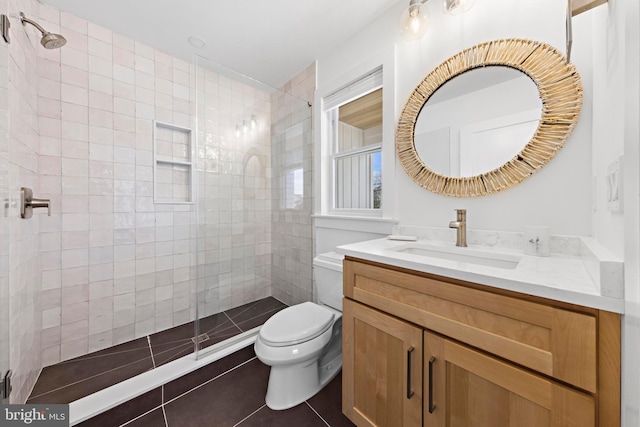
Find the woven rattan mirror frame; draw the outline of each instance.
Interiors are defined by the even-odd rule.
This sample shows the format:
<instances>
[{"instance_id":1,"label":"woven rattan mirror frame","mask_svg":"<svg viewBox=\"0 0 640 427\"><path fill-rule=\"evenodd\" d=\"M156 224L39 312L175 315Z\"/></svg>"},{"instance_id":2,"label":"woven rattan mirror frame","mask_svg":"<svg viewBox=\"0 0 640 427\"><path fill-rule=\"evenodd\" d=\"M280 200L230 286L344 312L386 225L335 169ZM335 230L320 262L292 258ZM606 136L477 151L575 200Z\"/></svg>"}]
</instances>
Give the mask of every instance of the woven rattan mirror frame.
<instances>
[{"instance_id":1,"label":"woven rattan mirror frame","mask_svg":"<svg viewBox=\"0 0 640 427\"><path fill-rule=\"evenodd\" d=\"M411 179L424 188L438 194L455 197L474 197L501 191L519 183L547 164L563 146L578 121L582 103L582 87L580 77L573 64L568 63L564 55L550 45L525 39L503 39L480 44L460 52L442 63L426 76L411 94L400 116L396 133L396 151L401 164ZM417 118L425 103L438 88L456 76L473 69L486 66L505 66L514 68L528 75L537 86L542 103L542 112L538 127L531 139L523 149L507 163L489 172L471 177L452 177L439 174L428 168L417 154L414 142L414 131Z\"/></svg>"}]
</instances>

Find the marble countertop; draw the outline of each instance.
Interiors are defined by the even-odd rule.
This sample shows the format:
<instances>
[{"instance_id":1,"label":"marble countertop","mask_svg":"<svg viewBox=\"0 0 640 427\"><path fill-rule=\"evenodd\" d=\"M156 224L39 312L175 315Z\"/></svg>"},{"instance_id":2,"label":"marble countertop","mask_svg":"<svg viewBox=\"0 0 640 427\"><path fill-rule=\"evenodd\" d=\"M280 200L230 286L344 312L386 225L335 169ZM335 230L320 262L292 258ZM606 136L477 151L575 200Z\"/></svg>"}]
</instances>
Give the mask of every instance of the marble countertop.
<instances>
[{"instance_id":1,"label":"marble countertop","mask_svg":"<svg viewBox=\"0 0 640 427\"><path fill-rule=\"evenodd\" d=\"M593 264L593 256L589 257L559 253L553 253L548 257L525 255L522 249L516 249L469 245L469 248L458 248L452 243L420 239L416 242L412 242L384 239L378 239L339 246L335 250L348 256L418 271L476 283L503 289L608 311L618 313L624 313L624 300L622 292L622 285L618 283L622 278L622 264L616 266L611 278L604 277L603 281L612 281L619 291L610 292L611 285L607 283L600 283L589 270L589 263ZM492 258L520 260L514 268L503 268L409 253L401 250L417 244L430 246L454 253L465 254L482 253ZM592 247L594 242L588 242Z\"/></svg>"}]
</instances>

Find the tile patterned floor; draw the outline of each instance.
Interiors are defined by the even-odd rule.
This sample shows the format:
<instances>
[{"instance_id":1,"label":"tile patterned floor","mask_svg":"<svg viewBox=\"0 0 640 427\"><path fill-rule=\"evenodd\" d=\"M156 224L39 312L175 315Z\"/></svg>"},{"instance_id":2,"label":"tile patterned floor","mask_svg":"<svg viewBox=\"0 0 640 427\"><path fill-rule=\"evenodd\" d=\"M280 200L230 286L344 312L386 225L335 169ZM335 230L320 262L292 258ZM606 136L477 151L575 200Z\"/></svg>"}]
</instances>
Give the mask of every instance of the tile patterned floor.
<instances>
[{"instance_id":1,"label":"tile patterned floor","mask_svg":"<svg viewBox=\"0 0 640 427\"><path fill-rule=\"evenodd\" d=\"M235 427L274 427L285 426L308 427L345 427L354 425L341 412L341 378L340 374L314 397L295 407L284 411L273 411L266 407L264 400L268 383L269 369L256 358L252 346L250 346L119 406L82 423L83 427L109 427L116 426L139 427Z\"/></svg>"},{"instance_id":2,"label":"tile patterned floor","mask_svg":"<svg viewBox=\"0 0 640 427\"><path fill-rule=\"evenodd\" d=\"M37 381L27 403L68 403L144 372L158 366L181 357L193 351L194 324L190 323L176 327L125 343L44 368ZM199 326L200 334L206 333L208 338L199 345L204 348L262 324L272 315L287 306L274 298L270 297L202 319ZM153 392L148 399L154 398Z\"/></svg>"}]
</instances>

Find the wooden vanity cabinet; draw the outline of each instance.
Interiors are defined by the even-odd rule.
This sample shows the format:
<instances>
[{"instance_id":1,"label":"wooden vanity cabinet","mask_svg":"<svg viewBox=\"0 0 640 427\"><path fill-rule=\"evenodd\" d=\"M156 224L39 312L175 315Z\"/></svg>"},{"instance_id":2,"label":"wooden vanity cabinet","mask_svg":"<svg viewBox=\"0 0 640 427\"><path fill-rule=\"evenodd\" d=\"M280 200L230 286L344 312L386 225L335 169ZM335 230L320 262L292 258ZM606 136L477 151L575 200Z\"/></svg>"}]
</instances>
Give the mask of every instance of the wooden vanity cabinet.
<instances>
[{"instance_id":1,"label":"wooden vanity cabinet","mask_svg":"<svg viewBox=\"0 0 640 427\"><path fill-rule=\"evenodd\" d=\"M344 262L343 353L343 411L357 426L538 427L620 427L620 317L616 314L370 262L347 257Z\"/></svg>"},{"instance_id":2,"label":"wooden vanity cabinet","mask_svg":"<svg viewBox=\"0 0 640 427\"><path fill-rule=\"evenodd\" d=\"M595 426L595 402L591 395L562 385L545 377L536 375L481 352L425 331L424 342L425 360L432 365L431 369L425 369L425 398L424 425L431 427L441 426L454 427L488 426L495 427L543 427L547 426L578 427Z\"/></svg>"},{"instance_id":3,"label":"wooden vanity cabinet","mask_svg":"<svg viewBox=\"0 0 640 427\"><path fill-rule=\"evenodd\" d=\"M343 410L350 419L359 426L422 426L422 358L423 329L414 325L352 301L345 299L343 303L343 343L352 343L343 348L343 384L348 385L350 392L343 392Z\"/></svg>"}]
</instances>

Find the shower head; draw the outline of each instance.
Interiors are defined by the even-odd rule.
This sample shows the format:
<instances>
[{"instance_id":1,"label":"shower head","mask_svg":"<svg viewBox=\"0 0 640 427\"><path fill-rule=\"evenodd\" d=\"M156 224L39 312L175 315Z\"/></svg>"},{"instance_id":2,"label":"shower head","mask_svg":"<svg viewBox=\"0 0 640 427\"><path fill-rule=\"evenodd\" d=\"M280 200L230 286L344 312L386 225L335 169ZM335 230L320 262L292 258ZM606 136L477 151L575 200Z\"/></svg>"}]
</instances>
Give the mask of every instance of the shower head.
<instances>
[{"instance_id":1,"label":"shower head","mask_svg":"<svg viewBox=\"0 0 640 427\"><path fill-rule=\"evenodd\" d=\"M47 31L42 27L38 24L25 16L23 12L20 12L20 16L22 24L25 25L28 23L32 25L36 28L42 33L41 44L47 49L54 49L59 48L65 45L67 41L62 35L51 33Z\"/></svg>"},{"instance_id":2,"label":"shower head","mask_svg":"<svg viewBox=\"0 0 640 427\"><path fill-rule=\"evenodd\" d=\"M45 32L41 40L41 44L47 49L54 49L59 48L65 45L67 41L62 35Z\"/></svg>"}]
</instances>

